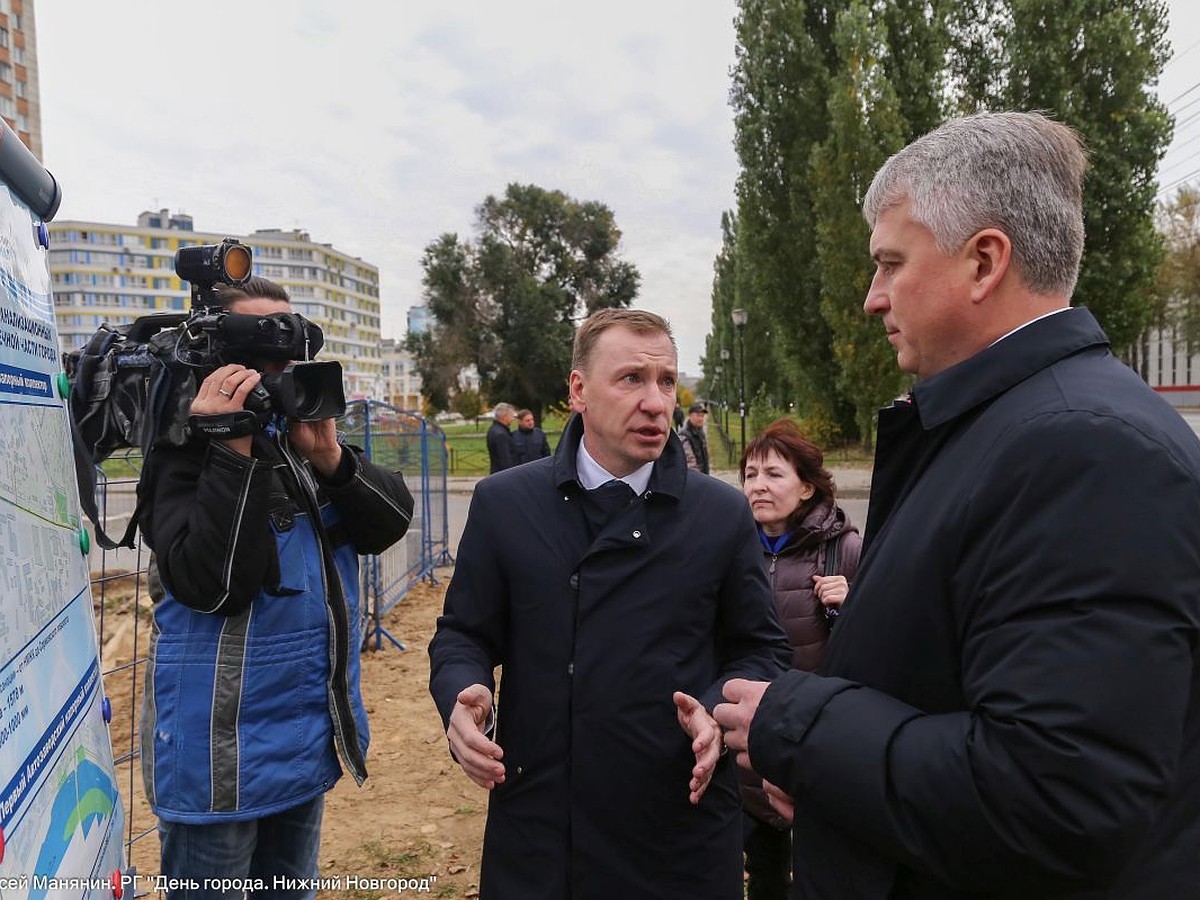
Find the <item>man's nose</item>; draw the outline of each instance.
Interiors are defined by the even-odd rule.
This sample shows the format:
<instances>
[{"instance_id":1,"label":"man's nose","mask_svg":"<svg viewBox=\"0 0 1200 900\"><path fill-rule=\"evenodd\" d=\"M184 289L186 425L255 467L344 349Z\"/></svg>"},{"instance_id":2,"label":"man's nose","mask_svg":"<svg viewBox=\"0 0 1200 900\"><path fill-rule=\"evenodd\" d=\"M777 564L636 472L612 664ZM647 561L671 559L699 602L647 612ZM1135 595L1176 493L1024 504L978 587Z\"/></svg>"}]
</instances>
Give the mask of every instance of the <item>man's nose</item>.
<instances>
[{"instance_id":1,"label":"man's nose","mask_svg":"<svg viewBox=\"0 0 1200 900\"><path fill-rule=\"evenodd\" d=\"M648 381L642 393L642 407L645 411L654 413L661 412L665 412L667 405L667 399L658 385Z\"/></svg>"},{"instance_id":2,"label":"man's nose","mask_svg":"<svg viewBox=\"0 0 1200 900\"><path fill-rule=\"evenodd\" d=\"M872 281L863 304L863 310L868 315L880 315L885 312L888 304L886 292L877 284L877 276L872 278Z\"/></svg>"}]
</instances>

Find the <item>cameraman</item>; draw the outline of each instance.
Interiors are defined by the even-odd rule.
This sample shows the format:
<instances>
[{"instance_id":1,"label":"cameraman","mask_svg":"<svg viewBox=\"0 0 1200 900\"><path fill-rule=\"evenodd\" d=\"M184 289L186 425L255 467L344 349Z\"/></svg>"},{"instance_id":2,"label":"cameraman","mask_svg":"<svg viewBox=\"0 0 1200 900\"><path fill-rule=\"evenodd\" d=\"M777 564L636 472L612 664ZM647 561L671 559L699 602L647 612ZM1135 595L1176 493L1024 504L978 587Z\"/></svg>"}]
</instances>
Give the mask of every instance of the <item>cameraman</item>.
<instances>
[{"instance_id":1,"label":"cameraman","mask_svg":"<svg viewBox=\"0 0 1200 900\"><path fill-rule=\"evenodd\" d=\"M361 785L369 732L359 684L360 627L358 553L380 553L406 533L414 501L401 476L368 462L357 449L339 443L333 419L305 423L276 416L265 428L243 422L237 436L195 440L183 447L156 447L138 491L148 493L142 533L154 553L161 588L151 574L154 622L140 732L143 771L148 799L159 820L162 875L194 882L199 888L171 892L170 897L242 897L240 890L223 893L205 879L263 879L266 889L255 896L314 897L313 888L273 880L317 877L323 797L346 768ZM262 375L255 369L281 370L286 363L248 359L256 368L232 362L205 377L189 409L194 417L238 415ZM287 293L275 283L255 276L239 287L219 286L215 299L231 313L264 315L292 313Z\"/></svg>"}]
</instances>

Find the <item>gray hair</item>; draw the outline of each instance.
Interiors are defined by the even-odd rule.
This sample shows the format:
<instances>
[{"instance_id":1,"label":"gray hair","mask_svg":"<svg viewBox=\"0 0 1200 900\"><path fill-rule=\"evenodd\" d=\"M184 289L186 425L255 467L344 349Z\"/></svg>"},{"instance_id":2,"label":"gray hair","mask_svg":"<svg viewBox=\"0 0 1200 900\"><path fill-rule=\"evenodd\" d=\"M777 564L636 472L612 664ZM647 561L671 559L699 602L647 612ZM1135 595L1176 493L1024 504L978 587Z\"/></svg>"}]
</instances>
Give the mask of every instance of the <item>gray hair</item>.
<instances>
[{"instance_id":1,"label":"gray hair","mask_svg":"<svg viewBox=\"0 0 1200 900\"><path fill-rule=\"evenodd\" d=\"M993 227L1005 233L1012 242L1014 267L1027 287L1040 294L1072 294L1083 250L1082 182L1088 158L1078 132L1039 113L1004 112L975 114L950 120L897 152L878 170L864 199L863 212L871 228L882 210L909 201L909 215L931 232L941 253L953 254L980 230Z\"/></svg>"},{"instance_id":2,"label":"gray hair","mask_svg":"<svg viewBox=\"0 0 1200 900\"><path fill-rule=\"evenodd\" d=\"M516 409L512 404L505 402L497 403L493 410L493 418L498 420L505 415L515 415Z\"/></svg>"}]
</instances>

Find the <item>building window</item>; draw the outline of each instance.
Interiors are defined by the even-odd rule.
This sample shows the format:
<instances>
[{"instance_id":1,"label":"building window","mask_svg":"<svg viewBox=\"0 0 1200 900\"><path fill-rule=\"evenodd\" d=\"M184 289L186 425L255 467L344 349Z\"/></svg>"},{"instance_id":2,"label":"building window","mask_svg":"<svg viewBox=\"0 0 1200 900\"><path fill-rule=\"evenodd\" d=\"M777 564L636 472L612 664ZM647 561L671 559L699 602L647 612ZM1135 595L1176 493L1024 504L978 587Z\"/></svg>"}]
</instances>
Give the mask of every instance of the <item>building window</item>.
<instances>
[{"instance_id":1,"label":"building window","mask_svg":"<svg viewBox=\"0 0 1200 900\"><path fill-rule=\"evenodd\" d=\"M9 34L8 28L0 27L0 47L6 48L10 47Z\"/></svg>"}]
</instances>

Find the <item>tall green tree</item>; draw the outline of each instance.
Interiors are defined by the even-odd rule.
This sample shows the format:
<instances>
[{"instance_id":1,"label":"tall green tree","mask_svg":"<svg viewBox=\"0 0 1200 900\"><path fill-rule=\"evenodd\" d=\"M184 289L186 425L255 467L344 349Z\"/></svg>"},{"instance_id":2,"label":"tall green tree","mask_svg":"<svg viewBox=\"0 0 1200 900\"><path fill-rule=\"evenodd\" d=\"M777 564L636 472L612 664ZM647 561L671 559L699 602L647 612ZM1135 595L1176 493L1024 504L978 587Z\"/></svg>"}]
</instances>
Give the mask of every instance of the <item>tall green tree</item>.
<instances>
[{"instance_id":1,"label":"tall green tree","mask_svg":"<svg viewBox=\"0 0 1200 900\"><path fill-rule=\"evenodd\" d=\"M887 54L886 29L862 0L855 0L839 17L835 37L840 63L838 74L833 78L829 104L831 126L827 139L813 152L812 177L817 218L817 259L821 280L821 311L832 332L838 391L854 406L856 433L864 445L870 445L875 411L899 392L905 381L880 322L863 314L863 303L872 277L868 253L870 231L861 213L861 202L875 172L905 141L903 115L883 61Z\"/></svg>"},{"instance_id":2,"label":"tall green tree","mask_svg":"<svg viewBox=\"0 0 1200 900\"><path fill-rule=\"evenodd\" d=\"M435 321L431 330L421 333L408 333L405 347L414 355L414 366L420 379L428 413L450 409L452 399L459 388L459 372L468 364L479 364L481 351L480 339L484 332L473 286L472 264L468 246L460 242L456 234L445 233L425 248L421 262L423 270L423 296Z\"/></svg>"},{"instance_id":3,"label":"tall green tree","mask_svg":"<svg viewBox=\"0 0 1200 900\"><path fill-rule=\"evenodd\" d=\"M737 390L733 354L735 338L731 314L739 304L737 289L738 250L737 241L737 216L733 211L724 211L721 218L722 245L714 262L711 301L711 324L701 365L704 373L704 395L709 398L729 402L736 398Z\"/></svg>"},{"instance_id":4,"label":"tall green tree","mask_svg":"<svg viewBox=\"0 0 1200 900\"><path fill-rule=\"evenodd\" d=\"M493 403L502 400L533 410L536 416L566 398L566 380L577 319L600 308L628 306L637 294L640 276L635 266L617 256L621 233L608 206L594 201L578 201L559 191L511 183L502 197L488 196L477 209L477 238L463 242L454 235L442 235L427 248L423 257L425 298L435 322L428 339L414 341L418 371L424 376L427 368L443 379L446 371L475 365L483 394Z\"/></svg>"},{"instance_id":5,"label":"tall green tree","mask_svg":"<svg viewBox=\"0 0 1200 900\"><path fill-rule=\"evenodd\" d=\"M946 119L948 86L953 77L947 66L947 56L952 45L950 23L951 12L968 5L948 0L892 0L883 4L869 4L868 9L876 22L871 28L882 26L882 32L876 32L871 46L883 71L871 80L886 79L890 99L898 118L904 144L936 128ZM845 78L856 64L854 56L848 57L839 41L838 78Z\"/></svg>"},{"instance_id":6,"label":"tall green tree","mask_svg":"<svg viewBox=\"0 0 1200 900\"><path fill-rule=\"evenodd\" d=\"M946 100L957 115L986 110L1004 109L1007 68L1005 48L1012 26L1008 0L975 0L971 3L950 3L945 15L948 44L946 63Z\"/></svg>"},{"instance_id":7,"label":"tall green tree","mask_svg":"<svg viewBox=\"0 0 1200 900\"><path fill-rule=\"evenodd\" d=\"M1084 186L1085 250L1074 301L1092 309L1120 354L1128 349L1154 316L1153 286L1162 254L1161 239L1154 227L1156 169L1171 139L1172 120L1154 90L1169 55L1166 8L1163 0L1010 0L1011 29L1006 36L1003 59L1007 80L1002 98L1011 109L1041 109L1078 129L1090 153L1090 169Z\"/></svg>"},{"instance_id":8,"label":"tall green tree","mask_svg":"<svg viewBox=\"0 0 1200 900\"><path fill-rule=\"evenodd\" d=\"M1090 306L1122 353L1158 313L1154 286L1162 244L1153 227L1154 175L1170 136L1171 120L1153 91L1167 56L1164 0L977 0L969 5L946 0L865 0L843 19L851 0L739 0L736 56L731 91L741 172L737 184L736 304L751 313L745 354L750 394L794 398L803 406L830 406L844 433L864 435L871 390L894 384L874 367L874 344L851 312L851 297L863 288L868 269L855 264L853 253L864 246L864 225L851 211L884 154L940 125L946 114L991 109L1042 109L1080 130L1093 160L1084 195L1087 242L1075 301ZM712 343L720 347L728 336L715 308Z\"/></svg>"},{"instance_id":9,"label":"tall green tree","mask_svg":"<svg viewBox=\"0 0 1200 900\"><path fill-rule=\"evenodd\" d=\"M757 395L765 384L778 406L793 399L805 402L836 397L836 373L830 329L820 313L820 278L815 266L816 234L809 169L812 149L827 138L830 69L837 55L832 41L835 13L847 3L794 0L741 0L735 21L737 44L731 91L735 122L735 145L742 168L736 185L738 208L739 305L747 310L751 323L745 332L747 393Z\"/></svg>"}]
</instances>

